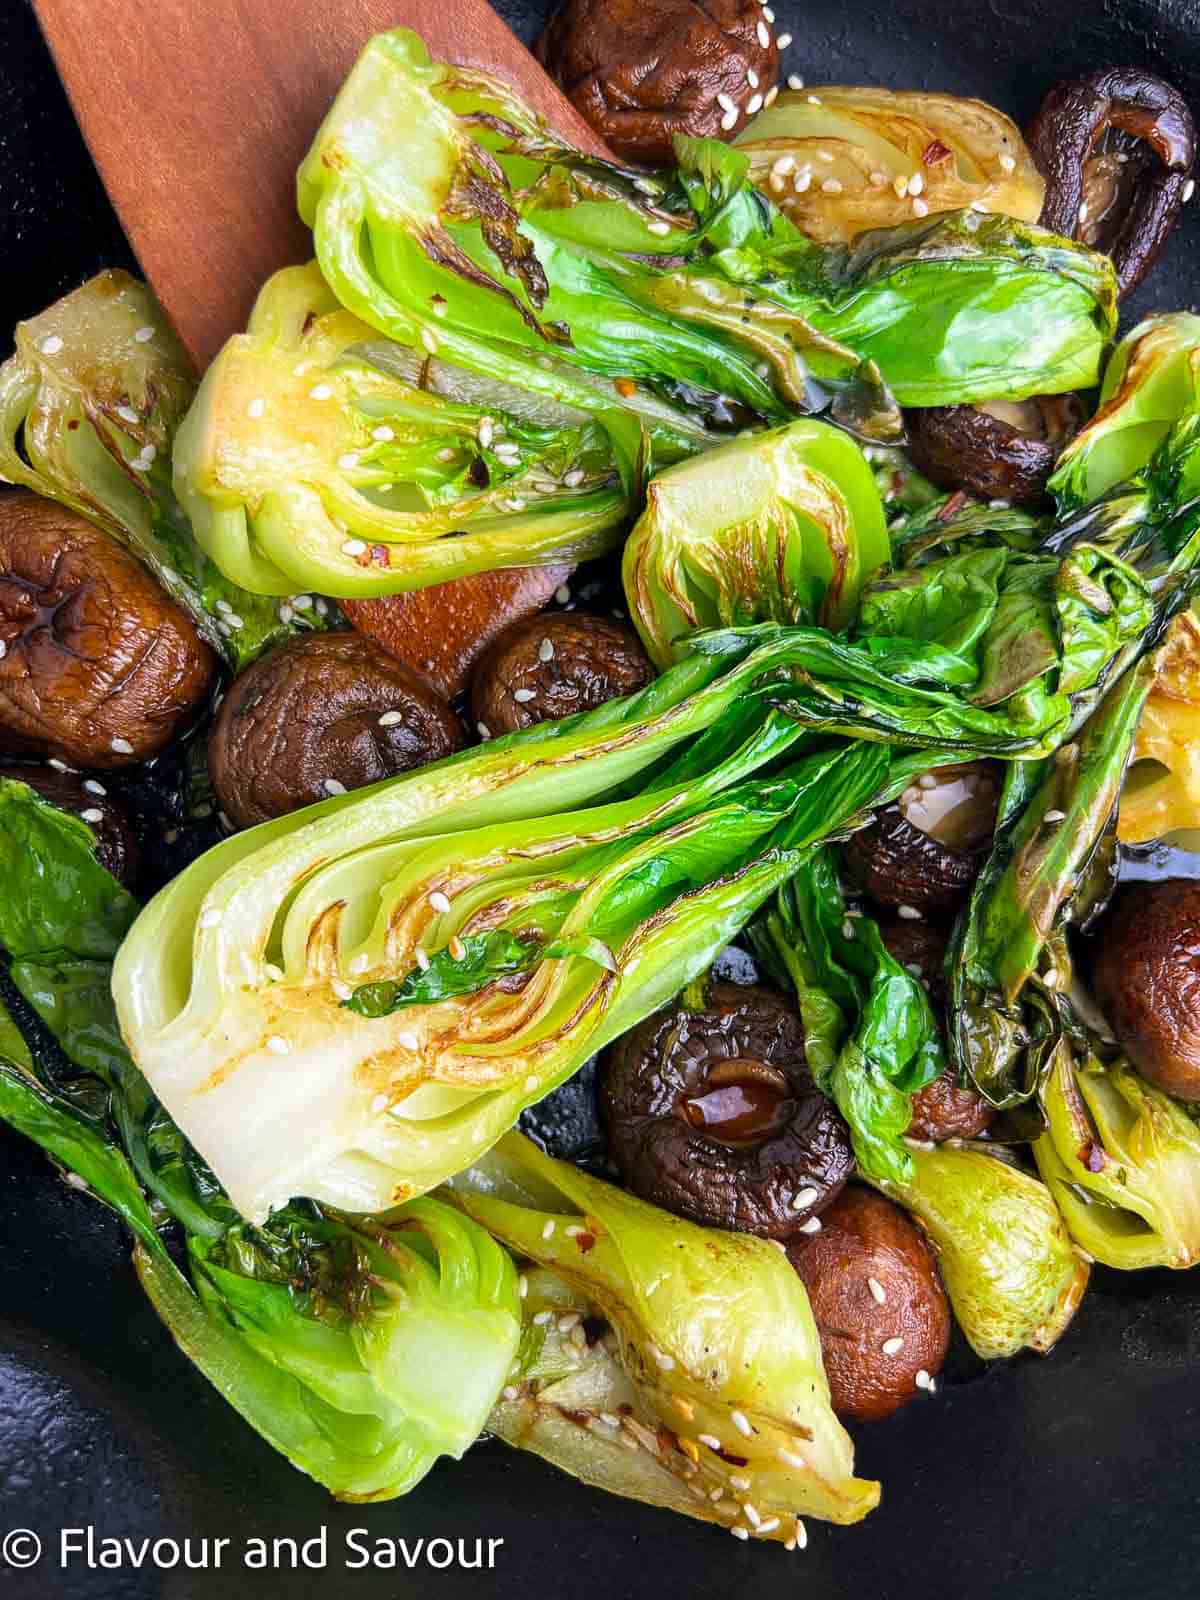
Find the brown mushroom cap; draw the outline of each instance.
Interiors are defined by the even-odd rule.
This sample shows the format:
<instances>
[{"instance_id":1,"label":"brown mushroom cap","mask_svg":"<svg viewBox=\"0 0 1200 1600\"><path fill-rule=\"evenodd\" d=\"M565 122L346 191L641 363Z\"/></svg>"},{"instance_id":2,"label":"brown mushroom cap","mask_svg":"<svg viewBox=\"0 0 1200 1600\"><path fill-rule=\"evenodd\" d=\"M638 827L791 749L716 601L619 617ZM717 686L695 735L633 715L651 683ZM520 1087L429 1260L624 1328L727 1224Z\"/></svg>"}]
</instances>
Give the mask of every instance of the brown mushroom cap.
<instances>
[{"instance_id":1,"label":"brown mushroom cap","mask_svg":"<svg viewBox=\"0 0 1200 1600\"><path fill-rule=\"evenodd\" d=\"M100 780L48 767L5 765L0 767L0 779L12 779L26 784L50 803L79 817L90 826L95 837L95 851L98 860L113 876L128 886L133 882L139 859L139 851L132 827L125 813L113 800Z\"/></svg>"},{"instance_id":2,"label":"brown mushroom cap","mask_svg":"<svg viewBox=\"0 0 1200 1600\"><path fill-rule=\"evenodd\" d=\"M761 100L777 82L779 61L774 31L764 20L760 0L567 0L540 36L534 52L585 119L618 155L635 162L664 165L673 161L672 134L677 133L727 139L746 125L746 109L756 94ZM734 127L726 127L725 97L740 113Z\"/></svg>"},{"instance_id":3,"label":"brown mushroom cap","mask_svg":"<svg viewBox=\"0 0 1200 1600\"><path fill-rule=\"evenodd\" d=\"M1118 1040L1141 1075L1171 1095L1188 1102L1200 1102L1200 880L1167 880L1151 884L1129 884L1120 889L1095 933L1096 954L1092 974L1095 995Z\"/></svg>"},{"instance_id":4,"label":"brown mushroom cap","mask_svg":"<svg viewBox=\"0 0 1200 1600\"><path fill-rule=\"evenodd\" d=\"M619 622L579 611L542 614L514 624L499 637L478 664L472 681L471 708L473 719L493 736L589 710L647 685L655 672L633 629Z\"/></svg>"},{"instance_id":5,"label":"brown mushroom cap","mask_svg":"<svg viewBox=\"0 0 1200 1600\"><path fill-rule=\"evenodd\" d=\"M223 701L209 744L209 769L222 809L237 826L250 826L342 792L364 786L451 754L464 744L462 725L445 701L406 666L360 634L343 632L297 637L255 663L237 678Z\"/></svg>"},{"instance_id":6,"label":"brown mushroom cap","mask_svg":"<svg viewBox=\"0 0 1200 1600\"><path fill-rule=\"evenodd\" d=\"M872 1191L851 1184L821 1219L821 1231L794 1239L786 1246L789 1258L805 1285L820 1337L833 1408L841 1416L866 1421L885 1418L917 1396L919 1373L934 1378L944 1363L951 1327L949 1303L931 1250L919 1229L897 1205Z\"/></svg>"},{"instance_id":7,"label":"brown mushroom cap","mask_svg":"<svg viewBox=\"0 0 1200 1600\"><path fill-rule=\"evenodd\" d=\"M1046 484L1061 450L1083 422L1083 408L1075 395L1037 397L1017 405L990 405L964 405L906 410L904 416L909 453L920 472L943 488L965 490L985 500L1002 499L1017 504L1037 504L1045 498Z\"/></svg>"},{"instance_id":8,"label":"brown mushroom cap","mask_svg":"<svg viewBox=\"0 0 1200 1600\"><path fill-rule=\"evenodd\" d=\"M790 1238L834 1200L854 1167L848 1131L835 1107L815 1085L805 1059L802 1024L793 1007L771 990L728 983L712 984L703 1011L689 1011L678 1002L654 1014L617 1042L608 1055L601 1081L601 1106L612 1156L627 1187L645 1199L708 1225L780 1239Z\"/></svg>"},{"instance_id":9,"label":"brown mushroom cap","mask_svg":"<svg viewBox=\"0 0 1200 1600\"><path fill-rule=\"evenodd\" d=\"M216 660L190 619L137 560L110 537L73 512L33 494L21 492L0 497L0 750L15 755L53 756L74 766L109 768L141 762L161 751L195 716L211 682Z\"/></svg>"}]
</instances>

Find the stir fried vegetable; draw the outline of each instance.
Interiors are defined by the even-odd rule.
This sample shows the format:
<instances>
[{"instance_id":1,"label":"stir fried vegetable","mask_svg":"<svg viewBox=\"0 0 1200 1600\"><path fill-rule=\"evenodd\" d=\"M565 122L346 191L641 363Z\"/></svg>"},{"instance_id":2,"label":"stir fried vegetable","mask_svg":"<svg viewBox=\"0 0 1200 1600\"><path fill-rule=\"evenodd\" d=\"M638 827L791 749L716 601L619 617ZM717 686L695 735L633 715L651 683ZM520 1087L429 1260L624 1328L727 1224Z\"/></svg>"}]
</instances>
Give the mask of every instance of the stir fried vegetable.
<instances>
[{"instance_id":1,"label":"stir fried vegetable","mask_svg":"<svg viewBox=\"0 0 1200 1600\"><path fill-rule=\"evenodd\" d=\"M784 91L739 137L736 144L750 156L752 177L808 236L823 244L851 242L859 233L908 221L913 216L975 208L1035 223L1041 213L1044 184L1016 126L1002 113L978 100L933 93L899 92L888 89L823 85L811 92Z\"/></svg>"},{"instance_id":2,"label":"stir fried vegetable","mask_svg":"<svg viewBox=\"0 0 1200 1600\"><path fill-rule=\"evenodd\" d=\"M15 330L16 353L0 368L0 479L27 487L82 514L133 550L195 620L207 639L236 671L288 634L323 627L331 614L324 600L284 611L260 595L288 590L249 591L199 548L171 488L171 451L176 432L196 389L188 359L151 291L124 272L108 270Z\"/></svg>"},{"instance_id":3,"label":"stir fried vegetable","mask_svg":"<svg viewBox=\"0 0 1200 1600\"><path fill-rule=\"evenodd\" d=\"M660 668L669 665L685 635L703 628L768 620L839 627L852 617L862 580L890 556L883 513L870 467L852 440L826 423L800 420L786 427L739 440L665 472L648 485L647 506L625 545L623 576L627 604L649 654Z\"/></svg>"},{"instance_id":4,"label":"stir fried vegetable","mask_svg":"<svg viewBox=\"0 0 1200 1600\"><path fill-rule=\"evenodd\" d=\"M701 1228L539 1152L529 1141L513 1133L452 1185L451 1198L516 1253L546 1269L530 1276L525 1373L493 1413L489 1426L510 1442L539 1453L586 1481L765 1539L795 1541L798 1515L815 1514L841 1524L858 1521L878 1503L879 1485L853 1477L852 1444L831 1411L818 1338L803 1286L784 1255L766 1240ZM562 1317L600 1315L612 1335L583 1353L543 1333L547 1305Z\"/></svg>"},{"instance_id":5,"label":"stir fried vegetable","mask_svg":"<svg viewBox=\"0 0 1200 1600\"><path fill-rule=\"evenodd\" d=\"M1122 843L1137 844L1200 826L1200 663L1200 619L1191 610L1174 619L1160 654L1158 672L1138 726L1129 778L1122 793L1117 832Z\"/></svg>"}]
</instances>

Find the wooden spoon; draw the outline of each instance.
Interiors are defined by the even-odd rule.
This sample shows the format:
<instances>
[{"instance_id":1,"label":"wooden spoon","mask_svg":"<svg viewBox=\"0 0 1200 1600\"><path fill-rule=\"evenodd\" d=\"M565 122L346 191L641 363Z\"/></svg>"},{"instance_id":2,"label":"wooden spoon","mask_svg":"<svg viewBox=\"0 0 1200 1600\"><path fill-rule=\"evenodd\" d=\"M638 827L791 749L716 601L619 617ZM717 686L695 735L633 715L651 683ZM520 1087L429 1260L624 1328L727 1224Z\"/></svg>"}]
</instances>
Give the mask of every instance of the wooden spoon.
<instances>
[{"instance_id":1,"label":"wooden spoon","mask_svg":"<svg viewBox=\"0 0 1200 1600\"><path fill-rule=\"evenodd\" d=\"M192 0L159 0L134 7L126 0L33 0L88 146L143 270L201 371L230 334L244 326L257 291L272 271L310 256L311 242L295 211L295 171L329 105L364 42L375 32L402 25L419 30L434 56L488 71L510 83L570 141L604 155L604 147L485 0ZM436 654L440 687L455 693L462 687L471 660L500 627L545 605L565 572L559 567L486 574L423 592L344 608L355 622L416 668ZM429 648L431 626L437 634L437 652Z\"/></svg>"}]
</instances>

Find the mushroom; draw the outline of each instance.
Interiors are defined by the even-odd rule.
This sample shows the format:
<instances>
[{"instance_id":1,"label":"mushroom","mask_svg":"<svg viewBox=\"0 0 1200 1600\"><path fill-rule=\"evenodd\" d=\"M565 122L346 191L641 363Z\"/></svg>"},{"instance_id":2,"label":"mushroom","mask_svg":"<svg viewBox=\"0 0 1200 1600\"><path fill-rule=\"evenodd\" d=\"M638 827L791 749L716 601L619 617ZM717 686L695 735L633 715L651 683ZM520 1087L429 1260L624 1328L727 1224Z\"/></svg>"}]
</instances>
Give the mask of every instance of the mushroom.
<instances>
[{"instance_id":1,"label":"mushroom","mask_svg":"<svg viewBox=\"0 0 1200 1600\"><path fill-rule=\"evenodd\" d=\"M1121 887L1096 932L1092 978L1095 995L1122 1048L1143 1077L1176 1098L1191 1103L1200 1102L1200 880L1169 879L1150 884L1136 883Z\"/></svg>"},{"instance_id":2,"label":"mushroom","mask_svg":"<svg viewBox=\"0 0 1200 1600\"><path fill-rule=\"evenodd\" d=\"M209 745L209 771L223 811L240 827L250 826L351 789L362 787L453 753L464 744L462 724L446 702L406 666L361 634L341 632L295 638L256 662L237 678L222 703Z\"/></svg>"},{"instance_id":3,"label":"mushroom","mask_svg":"<svg viewBox=\"0 0 1200 1600\"><path fill-rule=\"evenodd\" d=\"M995 764L983 761L929 770L914 780L897 801L883 808L870 826L853 835L844 849L849 874L877 903L898 909L902 919L915 920L918 915L948 913L957 909L973 884L994 829L1000 786Z\"/></svg>"},{"instance_id":4,"label":"mushroom","mask_svg":"<svg viewBox=\"0 0 1200 1600\"><path fill-rule=\"evenodd\" d=\"M1189 192L1196 145L1195 127L1185 100L1173 87L1141 67L1105 68L1078 80L1061 83L1048 93L1026 134L1029 149L1047 184L1040 224L1051 231L1080 241L1112 257L1122 298L1128 295L1141 281L1165 245Z\"/></svg>"},{"instance_id":5,"label":"mushroom","mask_svg":"<svg viewBox=\"0 0 1200 1600\"><path fill-rule=\"evenodd\" d=\"M0 769L0 779L10 779L26 784L48 802L81 818L93 831L97 859L112 875L128 887L134 882L140 857L134 831L125 813L109 794L105 785L96 779L50 767L3 765Z\"/></svg>"},{"instance_id":6,"label":"mushroom","mask_svg":"<svg viewBox=\"0 0 1200 1600\"><path fill-rule=\"evenodd\" d=\"M624 624L582 612L541 614L512 625L498 638L476 668L471 687L471 715L487 734L498 735L591 709L646 686L655 672L636 634Z\"/></svg>"},{"instance_id":7,"label":"mushroom","mask_svg":"<svg viewBox=\"0 0 1200 1600\"><path fill-rule=\"evenodd\" d=\"M966 491L985 500L1001 499L1016 504L1037 504L1045 498L1046 484L1060 453L1084 422L1084 410L1077 396L1040 396L1021 402L998 400L971 405L910 409L904 414L909 454L920 472L943 488Z\"/></svg>"},{"instance_id":8,"label":"mushroom","mask_svg":"<svg viewBox=\"0 0 1200 1600\"><path fill-rule=\"evenodd\" d=\"M730 137L762 106L778 82L778 43L758 0L567 0L541 34L534 52L584 118L619 157L657 166L673 162L672 137L676 132L699 137Z\"/></svg>"},{"instance_id":9,"label":"mushroom","mask_svg":"<svg viewBox=\"0 0 1200 1600\"><path fill-rule=\"evenodd\" d=\"M872 1191L851 1184L821 1219L820 1231L792 1240L787 1247L789 1259L804 1283L818 1330L833 1409L841 1416L869 1422L887 1417L929 1387L944 1363L951 1326L949 1304L932 1252L920 1230L897 1205Z\"/></svg>"},{"instance_id":10,"label":"mushroom","mask_svg":"<svg viewBox=\"0 0 1200 1600\"><path fill-rule=\"evenodd\" d=\"M142 762L161 751L197 714L214 673L215 658L190 619L131 554L76 513L31 493L17 492L0 498L0 747L6 754L52 757L74 766L103 769Z\"/></svg>"},{"instance_id":11,"label":"mushroom","mask_svg":"<svg viewBox=\"0 0 1200 1600\"><path fill-rule=\"evenodd\" d=\"M712 984L702 1010L692 1010L679 1001L649 1017L611 1048L601 1078L601 1105L610 1151L626 1185L638 1195L673 1212L713 1226L784 1240L804 1232L838 1195L854 1167L849 1134L836 1108L816 1086L806 1063L801 1019L781 996L762 988L721 982Z\"/></svg>"}]
</instances>

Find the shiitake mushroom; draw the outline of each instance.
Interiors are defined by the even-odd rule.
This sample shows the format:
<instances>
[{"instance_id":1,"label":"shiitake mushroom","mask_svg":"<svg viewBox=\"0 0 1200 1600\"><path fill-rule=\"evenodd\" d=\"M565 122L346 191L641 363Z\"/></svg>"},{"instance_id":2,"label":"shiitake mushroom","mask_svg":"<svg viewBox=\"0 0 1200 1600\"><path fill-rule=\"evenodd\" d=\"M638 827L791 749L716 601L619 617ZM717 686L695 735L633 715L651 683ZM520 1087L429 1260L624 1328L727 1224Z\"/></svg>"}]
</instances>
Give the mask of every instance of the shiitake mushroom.
<instances>
[{"instance_id":1,"label":"shiitake mushroom","mask_svg":"<svg viewBox=\"0 0 1200 1600\"><path fill-rule=\"evenodd\" d=\"M845 862L851 878L878 904L897 909L902 917L952 913L962 904L978 872L995 824L1001 784L994 763L983 761L929 770L908 787L897 801L883 808L870 826L853 835L845 847Z\"/></svg>"},{"instance_id":2,"label":"shiitake mushroom","mask_svg":"<svg viewBox=\"0 0 1200 1600\"><path fill-rule=\"evenodd\" d=\"M209 743L209 772L223 812L239 827L250 826L348 790L358 788L451 754L464 744L463 726L449 705L408 667L367 638L351 631L296 637L256 662L237 678L224 698Z\"/></svg>"},{"instance_id":3,"label":"shiitake mushroom","mask_svg":"<svg viewBox=\"0 0 1200 1600\"><path fill-rule=\"evenodd\" d=\"M864 1421L882 1420L913 1399L940 1371L947 1351L951 1323L949 1305L932 1252L920 1230L896 1204L872 1191L852 1183L822 1216L820 1230L791 1240L786 1247L789 1259L804 1283L821 1341L823 1360L834 1410L841 1416Z\"/></svg>"},{"instance_id":4,"label":"shiitake mushroom","mask_svg":"<svg viewBox=\"0 0 1200 1600\"><path fill-rule=\"evenodd\" d=\"M471 713L484 735L498 735L592 709L647 685L655 671L634 631L626 624L588 613L576 611L543 614L517 622L504 631L480 661L472 678Z\"/></svg>"},{"instance_id":5,"label":"shiitake mushroom","mask_svg":"<svg viewBox=\"0 0 1200 1600\"><path fill-rule=\"evenodd\" d=\"M1040 224L1055 233L1078 240L1111 256L1123 298L1141 282L1165 244L1178 218L1195 157L1196 128L1185 100L1171 85L1141 67L1109 67L1058 85L1049 92L1025 134L1030 152L1047 183Z\"/></svg>"},{"instance_id":6,"label":"shiitake mushroom","mask_svg":"<svg viewBox=\"0 0 1200 1600\"><path fill-rule=\"evenodd\" d=\"M127 816L99 779L47 766L0 765L0 779L12 779L26 784L48 802L79 817L88 824L94 834L96 857L109 872L128 887L133 884L139 861L139 852L135 834Z\"/></svg>"},{"instance_id":7,"label":"shiitake mushroom","mask_svg":"<svg viewBox=\"0 0 1200 1600\"><path fill-rule=\"evenodd\" d=\"M609 1150L626 1186L646 1200L708 1225L784 1240L798 1235L833 1202L854 1168L848 1129L831 1101L816 1087L806 1061L802 1025L796 1011L781 996L764 988L719 982L711 985L702 1010L691 1010L679 1001L651 1015L612 1047L603 1068L600 1097Z\"/></svg>"},{"instance_id":8,"label":"shiitake mushroom","mask_svg":"<svg viewBox=\"0 0 1200 1600\"><path fill-rule=\"evenodd\" d=\"M1192 1103L1200 1102L1200 880L1169 879L1158 882L1129 884L1119 889L1094 935L1093 991L1117 1039L1142 1077L1177 1098Z\"/></svg>"},{"instance_id":9,"label":"shiitake mushroom","mask_svg":"<svg viewBox=\"0 0 1200 1600\"><path fill-rule=\"evenodd\" d=\"M744 124L752 105L760 106L778 78L778 51L773 29L767 26L759 0L567 0L546 26L534 49L538 58L587 122L618 156L632 162L659 165L673 162L672 136L677 132L699 137L728 137Z\"/></svg>"},{"instance_id":10,"label":"shiitake mushroom","mask_svg":"<svg viewBox=\"0 0 1200 1600\"><path fill-rule=\"evenodd\" d=\"M142 762L160 752L197 714L215 670L215 658L189 618L130 553L76 513L31 493L17 492L0 497L0 749L7 755L53 757L71 765L102 770Z\"/></svg>"},{"instance_id":11,"label":"shiitake mushroom","mask_svg":"<svg viewBox=\"0 0 1200 1600\"><path fill-rule=\"evenodd\" d=\"M984 500L1004 500L1016 505L1036 504L1044 500L1047 481L1061 452L1084 422L1084 408L1077 395L1039 396L1022 402L992 401L971 405L910 409L904 413L909 454L920 472L943 488L966 491Z\"/></svg>"}]
</instances>

